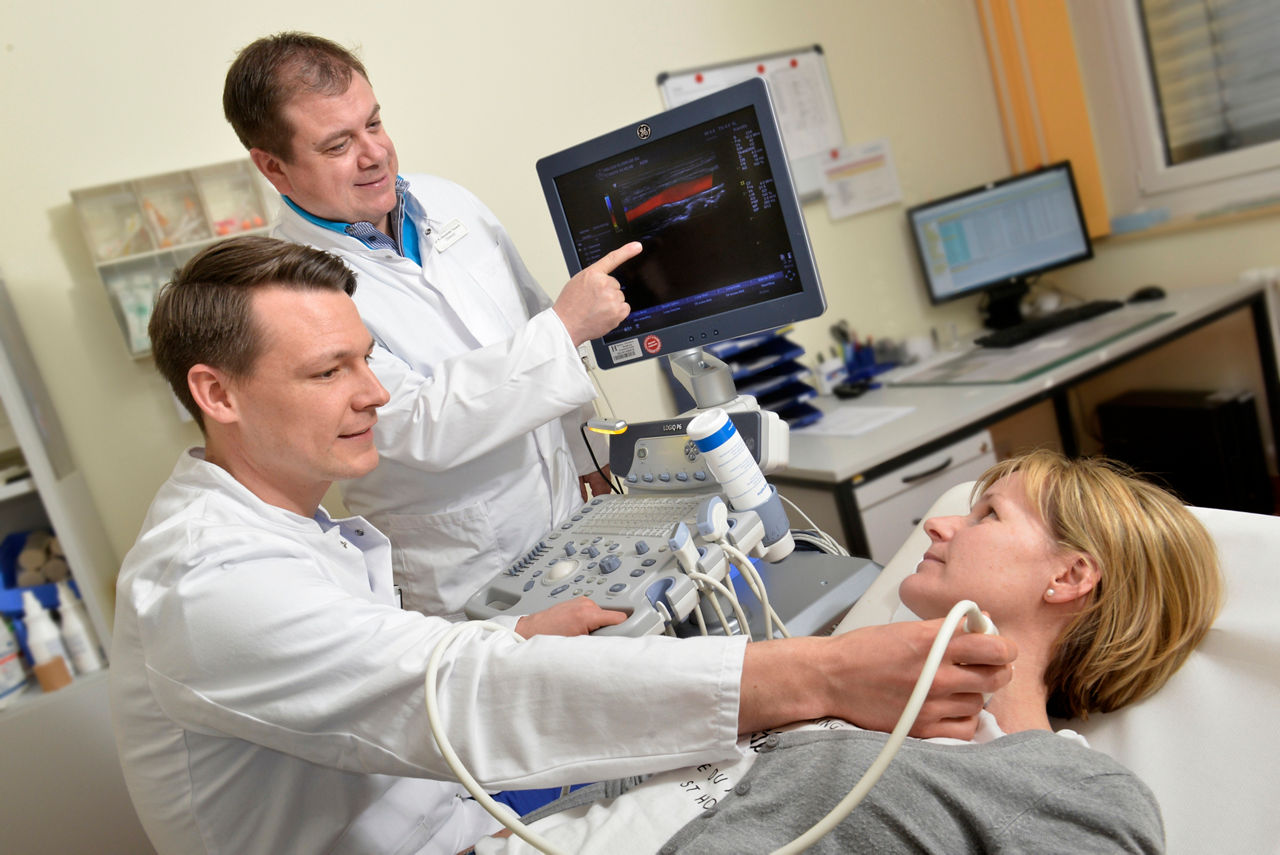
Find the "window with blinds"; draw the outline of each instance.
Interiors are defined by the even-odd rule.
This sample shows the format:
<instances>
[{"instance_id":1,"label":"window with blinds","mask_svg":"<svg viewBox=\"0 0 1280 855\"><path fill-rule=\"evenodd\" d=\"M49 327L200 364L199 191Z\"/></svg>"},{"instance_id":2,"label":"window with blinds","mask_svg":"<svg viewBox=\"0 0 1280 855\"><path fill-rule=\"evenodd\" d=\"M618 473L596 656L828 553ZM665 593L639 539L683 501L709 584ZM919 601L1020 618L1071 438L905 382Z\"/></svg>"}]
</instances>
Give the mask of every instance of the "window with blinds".
<instances>
[{"instance_id":1,"label":"window with blinds","mask_svg":"<svg viewBox=\"0 0 1280 855\"><path fill-rule=\"evenodd\" d=\"M1152 219L1202 218L1280 204L1280 0L1066 0L1085 82L1109 208L1114 218L1135 214ZM1032 6L1052 0L1022 0Z\"/></svg>"},{"instance_id":2,"label":"window with blinds","mask_svg":"<svg viewBox=\"0 0 1280 855\"><path fill-rule=\"evenodd\" d=\"M1166 167L1280 140L1280 4L1272 0L1140 0L1138 6L1163 140Z\"/></svg>"}]
</instances>

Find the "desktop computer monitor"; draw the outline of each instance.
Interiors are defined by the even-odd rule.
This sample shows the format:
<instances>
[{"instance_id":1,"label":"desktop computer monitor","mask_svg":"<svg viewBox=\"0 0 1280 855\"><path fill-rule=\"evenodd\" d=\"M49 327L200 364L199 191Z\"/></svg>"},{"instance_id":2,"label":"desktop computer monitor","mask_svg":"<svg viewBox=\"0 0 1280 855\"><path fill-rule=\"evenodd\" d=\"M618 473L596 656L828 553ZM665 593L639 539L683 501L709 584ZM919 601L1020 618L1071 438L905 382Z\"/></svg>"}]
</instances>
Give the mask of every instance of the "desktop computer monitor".
<instances>
[{"instance_id":1,"label":"desktop computer monitor","mask_svg":"<svg viewBox=\"0 0 1280 855\"><path fill-rule=\"evenodd\" d=\"M916 206L907 211L911 234L931 301L936 304L979 293L986 294L985 323L989 328L1004 328L1021 322L1020 299L1027 293L1030 282L1046 271L1092 258L1093 253L1070 163L1066 161Z\"/></svg>"},{"instance_id":2,"label":"desktop computer monitor","mask_svg":"<svg viewBox=\"0 0 1280 855\"><path fill-rule=\"evenodd\" d=\"M615 330L592 342L597 363L604 369L769 330L823 313L825 300L765 81L755 78L538 160L537 170L571 275L619 246L639 240L644 252L615 271L632 312Z\"/></svg>"}]
</instances>

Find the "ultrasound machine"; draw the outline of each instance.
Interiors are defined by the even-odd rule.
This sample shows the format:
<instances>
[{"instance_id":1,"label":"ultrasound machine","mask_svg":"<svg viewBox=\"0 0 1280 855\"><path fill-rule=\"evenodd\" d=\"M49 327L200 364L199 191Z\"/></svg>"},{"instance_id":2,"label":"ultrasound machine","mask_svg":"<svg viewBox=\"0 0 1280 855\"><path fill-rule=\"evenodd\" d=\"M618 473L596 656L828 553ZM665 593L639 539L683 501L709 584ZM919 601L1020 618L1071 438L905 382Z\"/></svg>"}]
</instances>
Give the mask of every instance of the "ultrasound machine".
<instances>
[{"instance_id":1,"label":"ultrasound machine","mask_svg":"<svg viewBox=\"0 0 1280 855\"><path fill-rule=\"evenodd\" d=\"M729 367L703 346L775 329L822 313L827 306L766 83L753 79L543 158L536 167L571 275L632 240L643 243L643 253L614 271L632 312L616 329L591 343L597 365L604 369L664 357L696 405L675 419L637 424L601 420L592 428L609 435L609 466L627 492L594 497L567 521L548 533L467 603L466 614L473 619L536 611L580 595L630 615L624 623L596 633L634 635L748 631L768 637L780 632L812 633L839 614L872 580L879 566L860 559L787 558L794 544L783 503L762 476L786 466L789 450L788 425L749 396L737 394ZM704 614L698 603L708 602L715 615Z\"/></svg>"}]
</instances>

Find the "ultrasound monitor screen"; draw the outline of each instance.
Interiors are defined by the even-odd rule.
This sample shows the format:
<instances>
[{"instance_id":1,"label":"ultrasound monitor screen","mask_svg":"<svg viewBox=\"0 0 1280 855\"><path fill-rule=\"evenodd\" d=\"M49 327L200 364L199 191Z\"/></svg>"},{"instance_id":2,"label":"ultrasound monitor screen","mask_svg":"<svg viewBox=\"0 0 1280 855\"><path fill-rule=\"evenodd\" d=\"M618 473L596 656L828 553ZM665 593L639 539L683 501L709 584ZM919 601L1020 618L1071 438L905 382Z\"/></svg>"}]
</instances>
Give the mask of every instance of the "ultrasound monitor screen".
<instances>
[{"instance_id":1,"label":"ultrasound monitor screen","mask_svg":"<svg viewBox=\"0 0 1280 855\"><path fill-rule=\"evenodd\" d=\"M773 119L762 82L756 80L728 99L711 96L539 162L539 169L570 269L575 272L630 241L641 241L645 251L614 272L633 311L617 328L595 343L597 362L606 367L764 330L820 313L825 304Z\"/></svg>"}]
</instances>

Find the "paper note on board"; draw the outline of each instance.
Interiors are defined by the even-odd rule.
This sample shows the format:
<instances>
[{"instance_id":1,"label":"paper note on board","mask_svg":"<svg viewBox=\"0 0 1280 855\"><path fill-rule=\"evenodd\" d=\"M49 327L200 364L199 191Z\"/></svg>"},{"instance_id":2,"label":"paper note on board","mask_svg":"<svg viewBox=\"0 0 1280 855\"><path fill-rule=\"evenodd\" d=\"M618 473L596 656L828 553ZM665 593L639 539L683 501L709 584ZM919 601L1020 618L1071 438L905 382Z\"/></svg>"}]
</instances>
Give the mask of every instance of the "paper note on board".
<instances>
[{"instance_id":1,"label":"paper note on board","mask_svg":"<svg viewBox=\"0 0 1280 855\"><path fill-rule=\"evenodd\" d=\"M857 145L845 145L832 150L824 162L821 171L823 192L831 219L840 219L901 201L902 193L887 140L882 139Z\"/></svg>"}]
</instances>

